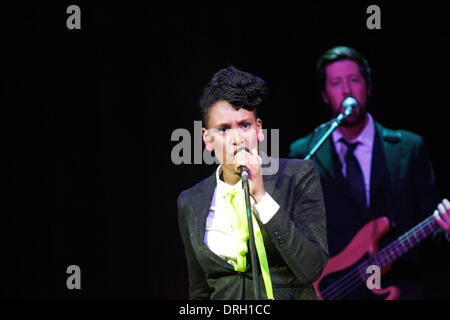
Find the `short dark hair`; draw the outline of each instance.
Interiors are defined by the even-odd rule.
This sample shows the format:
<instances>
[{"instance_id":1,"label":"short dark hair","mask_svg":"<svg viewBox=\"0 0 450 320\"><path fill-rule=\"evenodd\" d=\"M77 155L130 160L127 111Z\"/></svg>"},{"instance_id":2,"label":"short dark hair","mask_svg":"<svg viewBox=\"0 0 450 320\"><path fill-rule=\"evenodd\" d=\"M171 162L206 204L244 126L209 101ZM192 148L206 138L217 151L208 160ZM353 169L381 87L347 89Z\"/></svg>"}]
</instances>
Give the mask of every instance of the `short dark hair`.
<instances>
[{"instance_id":1,"label":"short dark hair","mask_svg":"<svg viewBox=\"0 0 450 320\"><path fill-rule=\"evenodd\" d=\"M326 77L325 70L327 66L337 61L344 60L351 60L358 64L361 72L366 81L368 89L372 86L371 70L367 61L359 52L352 48L344 46L338 46L333 48L326 51L319 59L317 64L318 80L322 90L324 89Z\"/></svg>"},{"instance_id":2,"label":"short dark hair","mask_svg":"<svg viewBox=\"0 0 450 320\"><path fill-rule=\"evenodd\" d=\"M205 127L207 127L208 115L209 108L219 101L225 101L231 104L238 111L241 107L254 113L257 118L256 107L261 105L261 104L268 94L268 88L264 80L250 73L239 70L233 66L229 66L220 70L214 74L211 80L204 90L199 102L202 115L202 119Z\"/></svg>"}]
</instances>

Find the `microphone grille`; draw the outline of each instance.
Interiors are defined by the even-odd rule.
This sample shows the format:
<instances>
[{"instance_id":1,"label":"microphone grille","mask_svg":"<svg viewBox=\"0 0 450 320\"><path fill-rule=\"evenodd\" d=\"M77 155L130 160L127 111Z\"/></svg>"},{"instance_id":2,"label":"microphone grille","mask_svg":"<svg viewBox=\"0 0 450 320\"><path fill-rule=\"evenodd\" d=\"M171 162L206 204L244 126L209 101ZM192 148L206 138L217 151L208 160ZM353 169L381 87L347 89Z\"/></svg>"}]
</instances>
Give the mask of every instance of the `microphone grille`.
<instances>
[{"instance_id":1,"label":"microphone grille","mask_svg":"<svg viewBox=\"0 0 450 320\"><path fill-rule=\"evenodd\" d=\"M345 108L355 108L358 104L357 100L353 97L349 96L350 97L347 97L343 100L342 105Z\"/></svg>"}]
</instances>

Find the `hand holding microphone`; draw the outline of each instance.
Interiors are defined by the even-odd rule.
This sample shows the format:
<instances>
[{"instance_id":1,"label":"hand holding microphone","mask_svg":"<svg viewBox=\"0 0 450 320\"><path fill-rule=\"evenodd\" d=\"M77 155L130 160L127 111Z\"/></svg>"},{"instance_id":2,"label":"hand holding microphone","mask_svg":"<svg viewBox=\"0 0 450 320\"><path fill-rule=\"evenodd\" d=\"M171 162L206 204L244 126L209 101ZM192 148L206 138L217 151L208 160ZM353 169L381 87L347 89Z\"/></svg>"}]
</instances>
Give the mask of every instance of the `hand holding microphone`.
<instances>
[{"instance_id":1,"label":"hand holding microphone","mask_svg":"<svg viewBox=\"0 0 450 320\"><path fill-rule=\"evenodd\" d=\"M242 178L244 178L245 175L246 177L247 179L249 175L248 168L245 166L247 165L240 165L240 166L235 163L235 164L238 168L239 171ZM236 157L237 153L242 152L240 151L245 151L249 153L251 153L251 151L246 147L239 147L234 153L234 161L236 161Z\"/></svg>"},{"instance_id":2,"label":"hand holding microphone","mask_svg":"<svg viewBox=\"0 0 450 320\"><path fill-rule=\"evenodd\" d=\"M264 184L262 174L262 164L259 157L258 153L256 149L251 150L246 147L239 147L234 153L233 163L236 169L236 171L240 172L242 179L245 179L245 175L248 175L250 193L254 200L258 203L260 199L264 196L266 192L264 188Z\"/></svg>"}]
</instances>

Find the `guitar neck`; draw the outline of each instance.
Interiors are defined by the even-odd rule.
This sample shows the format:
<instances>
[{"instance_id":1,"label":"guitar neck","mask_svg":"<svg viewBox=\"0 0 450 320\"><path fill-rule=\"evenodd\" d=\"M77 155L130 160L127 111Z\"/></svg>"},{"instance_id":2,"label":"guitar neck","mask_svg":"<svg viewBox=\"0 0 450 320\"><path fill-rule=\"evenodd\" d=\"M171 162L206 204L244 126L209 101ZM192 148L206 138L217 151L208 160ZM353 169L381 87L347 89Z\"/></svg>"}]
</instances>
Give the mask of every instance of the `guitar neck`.
<instances>
[{"instance_id":1,"label":"guitar neck","mask_svg":"<svg viewBox=\"0 0 450 320\"><path fill-rule=\"evenodd\" d=\"M391 264L407 252L416 246L439 228L439 226L433 216L429 216L429 217L391 243L376 254L368 259L363 265L377 265L381 268L385 267Z\"/></svg>"},{"instance_id":2,"label":"guitar neck","mask_svg":"<svg viewBox=\"0 0 450 320\"><path fill-rule=\"evenodd\" d=\"M367 267L371 265L377 265L381 269L391 264L407 252L416 246L440 227L432 215L394 241L377 253L358 265L350 272L345 276L341 278L322 292L323 299L328 300L341 299L349 293L361 283L367 279Z\"/></svg>"}]
</instances>

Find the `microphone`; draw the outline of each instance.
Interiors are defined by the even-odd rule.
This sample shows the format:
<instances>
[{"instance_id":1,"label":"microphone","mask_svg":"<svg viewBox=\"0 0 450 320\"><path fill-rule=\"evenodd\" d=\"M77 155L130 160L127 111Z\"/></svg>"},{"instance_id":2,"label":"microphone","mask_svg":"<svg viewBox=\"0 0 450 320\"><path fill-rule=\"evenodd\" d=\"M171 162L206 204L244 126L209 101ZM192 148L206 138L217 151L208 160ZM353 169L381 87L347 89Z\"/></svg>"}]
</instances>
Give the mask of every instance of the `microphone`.
<instances>
[{"instance_id":1,"label":"microphone","mask_svg":"<svg viewBox=\"0 0 450 320\"><path fill-rule=\"evenodd\" d=\"M316 143L304 159L306 160L311 158L335 129L340 125L342 121L354 112L359 105L358 101L352 96L348 96L343 100L341 105L345 112L339 114L336 118L320 126L315 132L320 129L324 126L329 125L328 129Z\"/></svg>"},{"instance_id":2,"label":"microphone","mask_svg":"<svg viewBox=\"0 0 450 320\"><path fill-rule=\"evenodd\" d=\"M245 166L240 166L239 168L241 176L244 179L248 178L248 168ZM250 148L244 147L240 147L234 151L234 156L239 152L243 151L247 151L247 152L251 153L249 149Z\"/></svg>"},{"instance_id":3,"label":"microphone","mask_svg":"<svg viewBox=\"0 0 450 320\"><path fill-rule=\"evenodd\" d=\"M342 104L341 104L344 109L344 117L346 117L353 113L354 111L359 105L357 101L354 97L350 96L348 96L343 100Z\"/></svg>"}]
</instances>

